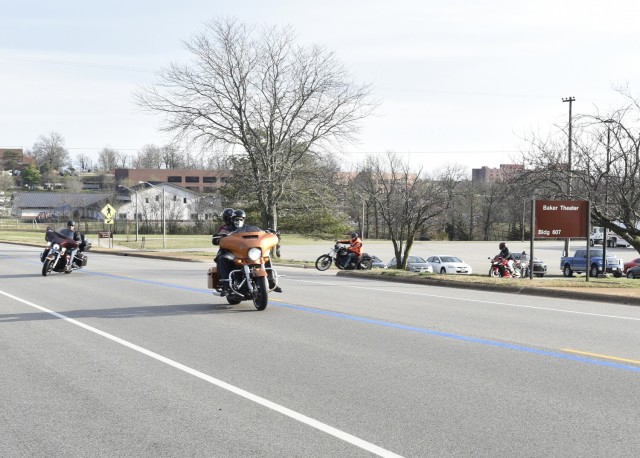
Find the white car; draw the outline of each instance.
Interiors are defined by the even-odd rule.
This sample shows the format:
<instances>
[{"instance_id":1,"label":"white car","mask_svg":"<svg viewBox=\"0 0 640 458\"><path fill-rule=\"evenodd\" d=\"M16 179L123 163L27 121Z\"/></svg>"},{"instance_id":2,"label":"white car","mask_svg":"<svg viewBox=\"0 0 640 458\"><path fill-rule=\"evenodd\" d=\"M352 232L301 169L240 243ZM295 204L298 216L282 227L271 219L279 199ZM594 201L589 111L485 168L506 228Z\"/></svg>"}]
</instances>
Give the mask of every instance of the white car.
<instances>
[{"instance_id":1,"label":"white car","mask_svg":"<svg viewBox=\"0 0 640 458\"><path fill-rule=\"evenodd\" d=\"M406 270L413 272L425 272L432 273L433 271L432 267L422 258L418 256L409 256L407 261L407 265ZM388 268L392 269L396 267L396 258L394 257L388 264Z\"/></svg>"},{"instance_id":2,"label":"white car","mask_svg":"<svg viewBox=\"0 0 640 458\"><path fill-rule=\"evenodd\" d=\"M428 257L426 261L432 268L434 273L447 274L472 274L472 269L470 265L465 263L458 257L449 255L437 255Z\"/></svg>"}]
</instances>

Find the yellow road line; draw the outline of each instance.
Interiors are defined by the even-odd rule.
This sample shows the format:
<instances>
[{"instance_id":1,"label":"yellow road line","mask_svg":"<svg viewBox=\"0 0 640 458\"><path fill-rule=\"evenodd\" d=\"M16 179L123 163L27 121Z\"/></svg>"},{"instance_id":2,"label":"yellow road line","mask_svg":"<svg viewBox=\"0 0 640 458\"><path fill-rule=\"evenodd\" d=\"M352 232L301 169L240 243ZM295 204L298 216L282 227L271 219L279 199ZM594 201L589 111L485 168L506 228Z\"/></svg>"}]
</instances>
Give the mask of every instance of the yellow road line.
<instances>
[{"instance_id":1,"label":"yellow road line","mask_svg":"<svg viewBox=\"0 0 640 458\"><path fill-rule=\"evenodd\" d=\"M560 351L588 356L596 357L600 358L635 364L640 364L640 360L635 360L623 358L616 357L605 355L575 350L569 349L563 349Z\"/></svg>"}]
</instances>

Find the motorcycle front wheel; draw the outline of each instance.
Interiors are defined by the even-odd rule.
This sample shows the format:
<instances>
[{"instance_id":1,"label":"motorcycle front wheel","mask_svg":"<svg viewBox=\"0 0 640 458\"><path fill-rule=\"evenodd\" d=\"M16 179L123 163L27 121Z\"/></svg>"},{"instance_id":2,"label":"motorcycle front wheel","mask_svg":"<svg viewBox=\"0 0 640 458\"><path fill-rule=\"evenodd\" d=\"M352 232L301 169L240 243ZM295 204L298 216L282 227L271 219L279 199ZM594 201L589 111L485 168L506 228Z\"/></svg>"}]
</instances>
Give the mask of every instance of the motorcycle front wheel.
<instances>
[{"instance_id":1,"label":"motorcycle front wheel","mask_svg":"<svg viewBox=\"0 0 640 458\"><path fill-rule=\"evenodd\" d=\"M316 268L320 271L324 271L328 269L332 264L332 258L328 255L322 255L317 259L315 264Z\"/></svg>"},{"instance_id":2,"label":"motorcycle front wheel","mask_svg":"<svg viewBox=\"0 0 640 458\"><path fill-rule=\"evenodd\" d=\"M497 269L491 268L489 272L489 276L492 277L496 278L501 276L499 270Z\"/></svg>"},{"instance_id":3,"label":"motorcycle front wheel","mask_svg":"<svg viewBox=\"0 0 640 458\"><path fill-rule=\"evenodd\" d=\"M46 276L51 272L52 268L52 261L49 259L45 259L42 269L42 275L45 276Z\"/></svg>"},{"instance_id":4,"label":"motorcycle front wheel","mask_svg":"<svg viewBox=\"0 0 640 458\"><path fill-rule=\"evenodd\" d=\"M268 284L267 277L259 277L254 280L254 289L253 302L256 309L261 311L267 308L268 300Z\"/></svg>"}]
</instances>

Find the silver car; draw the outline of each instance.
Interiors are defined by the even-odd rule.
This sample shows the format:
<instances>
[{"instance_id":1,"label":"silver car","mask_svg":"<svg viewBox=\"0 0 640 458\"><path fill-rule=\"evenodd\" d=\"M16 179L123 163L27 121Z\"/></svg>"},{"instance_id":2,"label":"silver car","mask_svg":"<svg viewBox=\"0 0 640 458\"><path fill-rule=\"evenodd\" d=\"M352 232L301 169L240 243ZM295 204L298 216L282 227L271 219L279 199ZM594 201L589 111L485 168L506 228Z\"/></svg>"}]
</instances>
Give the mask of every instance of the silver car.
<instances>
[{"instance_id":1,"label":"silver car","mask_svg":"<svg viewBox=\"0 0 640 458\"><path fill-rule=\"evenodd\" d=\"M409 256L407 261L407 265L406 270L413 272L426 272L433 273L433 268L422 258L418 256ZM388 263L388 267L392 269L396 267L396 259L395 257Z\"/></svg>"}]
</instances>

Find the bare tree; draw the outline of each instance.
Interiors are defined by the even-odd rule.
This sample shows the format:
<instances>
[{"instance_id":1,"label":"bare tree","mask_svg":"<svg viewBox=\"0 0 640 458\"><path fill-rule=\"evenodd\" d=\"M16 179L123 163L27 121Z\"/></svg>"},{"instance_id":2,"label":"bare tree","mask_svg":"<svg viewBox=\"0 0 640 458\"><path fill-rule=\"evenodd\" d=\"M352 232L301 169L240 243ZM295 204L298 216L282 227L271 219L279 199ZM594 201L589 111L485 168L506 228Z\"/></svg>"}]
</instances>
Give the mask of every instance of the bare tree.
<instances>
[{"instance_id":1,"label":"bare tree","mask_svg":"<svg viewBox=\"0 0 640 458\"><path fill-rule=\"evenodd\" d=\"M416 236L433 220L447 211L447 191L438 179L422 176L422 169L413 170L394 153L387 153L383 158L370 156L366 162L357 185L375 202L382 219L388 229L393 246L398 268L405 268L409 254Z\"/></svg>"},{"instance_id":2,"label":"bare tree","mask_svg":"<svg viewBox=\"0 0 640 458\"><path fill-rule=\"evenodd\" d=\"M98 165L100 169L106 171L110 171L114 170L117 166L117 162L121 153L118 151L109 147L106 147L99 151L98 156Z\"/></svg>"},{"instance_id":3,"label":"bare tree","mask_svg":"<svg viewBox=\"0 0 640 458\"><path fill-rule=\"evenodd\" d=\"M555 197L566 197L589 200L591 204L591 218L593 223L607 228L629 242L636 250L640 249L640 101L624 88L617 91L625 98L625 104L619 109L606 113L579 115L573 120L574 126L572 166L569 170L566 148L553 136L544 141L532 136L530 141L532 148L527 157L527 161L532 170L530 174L546 185L548 193ZM566 192L571 181L571 193Z\"/></svg>"},{"instance_id":4,"label":"bare tree","mask_svg":"<svg viewBox=\"0 0 640 458\"><path fill-rule=\"evenodd\" d=\"M47 136L41 135L38 140L34 145L32 149L32 154L36 159L37 164L40 171L58 171L70 163L70 157L68 152L64 146L65 142L63 138L59 133L52 132Z\"/></svg>"},{"instance_id":5,"label":"bare tree","mask_svg":"<svg viewBox=\"0 0 640 458\"><path fill-rule=\"evenodd\" d=\"M162 160L165 169L178 169L184 167L183 155L181 153L175 146L171 145L167 145L160 148L160 153Z\"/></svg>"},{"instance_id":6,"label":"bare tree","mask_svg":"<svg viewBox=\"0 0 640 458\"><path fill-rule=\"evenodd\" d=\"M161 152L161 148L150 144L151 145L146 145L138 152L137 157L133 162L133 166L136 168L145 169L158 169L162 168L163 161Z\"/></svg>"},{"instance_id":7,"label":"bare tree","mask_svg":"<svg viewBox=\"0 0 640 458\"><path fill-rule=\"evenodd\" d=\"M76 162L79 166L82 171L85 171L89 169L90 159L87 155L83 153L79 153L76 157Z\"/></svg>"},{"instance_id":8,"label":"bare tree","mask_svg":"<svg viewBox=\"0 0 640 458\"><path fill-rule=\"evenodd\" d=\"M247 191L258 195L262 224L266 227L277 228L278 203L297 163L309 153L354 137L360 121L371 113L376 104L368 101L371 92L368 86L355 84L333 54L317 46L306 48L295 44L293 32L288 28L267 28L258 33L251 27L232 19L215 20L208 24L205 31L186 43L187 50L194 56L191 65L180 66L175 64L164 70L155 86L141 90L137 95L138 104L147 110L164 115L166 123L163 130L175 133L177 139L209 149L220 147L245 155L251 163L252 183Z\"/></svg>"}]
</instances>

